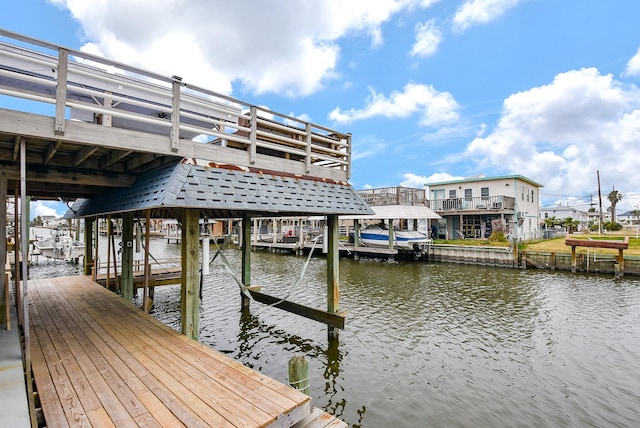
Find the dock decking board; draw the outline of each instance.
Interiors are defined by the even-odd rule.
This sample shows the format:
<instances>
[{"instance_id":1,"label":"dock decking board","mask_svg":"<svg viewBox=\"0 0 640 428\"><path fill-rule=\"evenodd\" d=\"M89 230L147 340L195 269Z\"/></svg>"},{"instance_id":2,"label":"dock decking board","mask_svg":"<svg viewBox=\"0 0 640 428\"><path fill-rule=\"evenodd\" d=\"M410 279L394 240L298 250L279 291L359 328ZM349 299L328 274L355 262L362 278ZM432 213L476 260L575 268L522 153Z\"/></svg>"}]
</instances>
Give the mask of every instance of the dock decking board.
<instances>
[{"instance_id":1,"label":"dock decking board","mask_svg":"<svg viewBox=\"0 0 640 428\"><path fill-rule=\"evenodd\" d=\"M193 341L155 320L137 308L85 277L70 277L29 281L33 291L30 306L33 334L30 342L34 377L41 397L43 412L49 426L268 426L290 426L310 414L310 398L296 390L260 374L206 346Z\"/></svg>"}]
</instances>

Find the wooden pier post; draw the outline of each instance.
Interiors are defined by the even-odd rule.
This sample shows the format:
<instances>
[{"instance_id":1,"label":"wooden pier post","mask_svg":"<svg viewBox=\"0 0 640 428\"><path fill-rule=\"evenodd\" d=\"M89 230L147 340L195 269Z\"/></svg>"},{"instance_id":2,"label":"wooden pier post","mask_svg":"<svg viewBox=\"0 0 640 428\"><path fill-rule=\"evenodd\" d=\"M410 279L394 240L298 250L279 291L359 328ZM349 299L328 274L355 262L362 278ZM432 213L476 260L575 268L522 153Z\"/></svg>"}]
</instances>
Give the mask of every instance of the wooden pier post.
<instances>
[{"instance_id":1,"label":"wooden pier post","mask_svg":"<svg viewBox=\"0 0 640 428\"><path fill-rule=\"evenodd\" d=\"M134 290L133 263L133 230L134 226L133 217L133 213L129 212L123 213L122 228L122 242L121 281L121 296L129 302L133 302Z\"/></svg>"},{"instance_id":2,"label":"wooden pier post","mask_svg":"<svg viewBox=\"0 0 640 428\"><path fill-rule=\"evenodd\" d=\"M6 323L7 329L8 331L10 328L10 314L9 283L5 268L5 264L7 260L7 254L6 237L3 236L4 242L0 243L0 264L2 267L2 271L0 275L0 323ZM0 231L6 231L7 221L7 209L7 180L5 176L0 176Z\"/></svg>"},{"instance_id":3,"label":"wooden pier post","mask_svg":"<svg viewBox=\"0 0 640 428\"><path fill-rule=\"evenodd\" d=\"M182 209L182 269L181 292L181 332L193 340L199 340L199 241L199 209Z\"/></svg>"},{"instance_id":4,"label":"wooden pier post","mask_svg":"<svg viewBox=\"0 0 640 428\"><path fill-rule=\"evenodd\" d=\"M290 386L305 394L309 395L309 364L304 355L299 356L294 356L289 360L288 365L289 382Z\"/></svg>"},{"instance_id":5,"label":"wooden pier post","mask_svg":"<svg viewBox=\"0 0 640 428\"><path fill-rule=\"evenodd\" d=\"M92 270L95 264L93 248L93 238L95 217L88 217L84 219L84 243L85 247L83 259L84 263L84 275L92 275Z\"/></svg>"},{"instance_id":6,"label":"wooden pier post","mask_svg":"<svg viewBox=\"0 0 640 428\"><path fill-rule=\"evenodd\" d=\"M576 256L576 246L572 246L571 248L572 254L571 252L572 262L571 260L572 272L575 273L576 271L576 263L577 265Z\"/></svg>"},{"instance_id":7,"label":"wooden pier post","mask_svg":"<svg viewBox=\"0 0 640 428\"><path fill-rule=\"evenodd\" d=\"M338 215L327 215L327 233L324 240L328 242L327 265L327 312L332 313L337 313L339 309L339 238ZM339 330L333 326L328 326L328 335L329 339L338 338Z\"/></svg>"},{"instance_id":8,"label":"wooden pier post","mask_svg":"<svg viewBox=\"0 0 640 428\"><path fill-rule=\"evenodd\" d=\"M241 226L241 261L242 275L241 280L244 285L248 287L251 285L250 273L251 255L251 218L247 215L242 217ZM250 304L250 299L241 292L241 308L249 308Z\"/></svg>"}]
</instances>

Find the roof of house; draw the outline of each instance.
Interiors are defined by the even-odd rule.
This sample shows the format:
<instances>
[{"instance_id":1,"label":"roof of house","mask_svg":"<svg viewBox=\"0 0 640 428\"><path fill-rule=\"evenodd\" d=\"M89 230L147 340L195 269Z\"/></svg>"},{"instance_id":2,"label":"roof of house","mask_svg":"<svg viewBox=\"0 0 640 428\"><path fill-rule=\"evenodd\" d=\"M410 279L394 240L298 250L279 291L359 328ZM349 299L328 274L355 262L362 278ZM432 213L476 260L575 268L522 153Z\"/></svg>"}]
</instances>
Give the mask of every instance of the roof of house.
<instances>
[{"instance_id":1,"label":"roof of house","mask_svg":"<svg viewBox=\"0 0 640 428\"><path fill-rule=\"evenodd\" d=\"M509 179L514 180L519 180L540 188L544 186L543 185L533 180L521 175L505 175L507 176L485 177L473 177L457 180L444 181L442 182L425 183L425 186L429 187L445 185L452 184L469 183L474 182L493 181Z\"/></svg>"},{"instance_id":2,"label":"roof of house","mask_svg":"<svg viewBox=\"0 0 640 428\"><path fill-rule=\"evenodd\" d=\"M179 208L197 208L211 218L237 218L246 213L256 217L265 216L277 217L286 216L373 214L368 205L348 183L311 177L303 177L193 160L184 160L140 176L131 187L113 190L94 198L77 200L66 214L65 218L75 218L152 210L151 216L155 218L179 218Z\"/></svg>"}]
</instances>

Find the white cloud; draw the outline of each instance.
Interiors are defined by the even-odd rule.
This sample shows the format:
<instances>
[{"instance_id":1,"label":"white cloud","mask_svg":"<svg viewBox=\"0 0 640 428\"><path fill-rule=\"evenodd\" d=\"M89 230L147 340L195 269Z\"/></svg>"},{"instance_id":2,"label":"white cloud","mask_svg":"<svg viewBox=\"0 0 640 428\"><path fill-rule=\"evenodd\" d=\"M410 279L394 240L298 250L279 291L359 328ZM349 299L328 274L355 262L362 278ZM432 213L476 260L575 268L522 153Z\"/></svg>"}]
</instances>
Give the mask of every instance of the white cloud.
<instances>
[{"instance_id":1,"label":"white cloud","mask_svg":"<svg viewBox=\"0 0 640 428\"><path fill-rule=\"evenodd\" d=\"M455 176L448 173L438 172L440 173L435 173L427 177L425 177L425 183L433 183L451 181L464 179L464 177L460 176Z\"/></svg>"},{"instance_id":2,"label":"white cloud","mask_svg":"<svg viewBox=\"0 0 640 428\"><path fill-rule=\"evenodd\" d=\"M520 0L468 0L458 8L453 19L453 27L454 31L463 32L471 26L478 24L485 24L497 18L509 9L517 5Z\"/></svg>"},{"instance_id":3,"label":"white cloud","mask_svg":"<svg viewBox=\"0 0 640 428\"><path fill-rule=\"evenodd\" d=\"M30 205L30 217L33 218L39 216L50 216L61 217L67 212L67 207L63 203L54 201L39 201L32 201Z\"/></svg>"},{"instance_id":4,"label":"white cloud","mask_svg":"<svg viewBox=\"0 0 640 428\"><path fill-rule=\"evenodd\" d=\"M411 53L412 56L420 56L425 57L430 56L436 53L442 38L442 33L436 25L433 19L422 24L418 24L416 28L416 41L412 48Z\"/></svg>"},{"instance_id":5,"label":"white cloud","mask_svg":"<svg viewBox=\"0 0 640 428\"><path fill-rule=\"evenodd\" d=\"M429 85L410 83L404 87L402 92L393 92L388 98L382 94L379 94L372 90L364 108L358 109L342 110L338 107L330 113L329 118L338 123L349 123L355 121L369 119L380 116L391 118L405 118L417 112L423 115L419 123L423 126L435 126L453 122L459 118L458 110L459 106L451 94L447 92L439 92Z\"/></svg>"},{"instance_id":6,"label":"white cloud","mask_svg":"<svg viewBox=\"0 0 640 428\"><path fill-rule=\"evenodd\" d=\"M628 61L624 74L628 76L636 76L640 75L640 48L639 48L635 55Z\"/></svg>"},{"instance_id":7,"label":"white cloud","mask_svg":"<svg viewBox=\"0 0 640 428\"><path fill-rule=\"evenodd\" d=\"M426 177L410 173L404 174L404 180L400 184L401 187L412 188L423 188L426 181Z\"/></svg>"},{"instance_id":8,"label":"white cloud","mask_svg":"<svg viewBox=\"0 0 640 428\"><path fill-rule=\"evenodd\" d=\"M640 91L634 86L625 86L608 75L602 75L594 68L559 73L550 84L512 95L504 101L502 115L495 130L484 138L476 138L467 146L466 155L474 160L479 167L493 167L506 173L521 174L529 177L544 185L543 193L580 196L594 191L597 187L596 171L600 171L603 187L614 186L622 191L634 190L638 187L637 162L640 156Z\"/></svg>"},{"instance_id":9,"label":"white cloud","mask_svg":"<svg viewBox=\"0 0 640 428\"><path fill-rule=\"evenodd\" d=\"M299 2L229 0L165 0L160 7L150 7L148 2L125 0L48 0L60 7L67 8L82 26L87 42L84 49L130 65L137 66L170 76L179 75L187 82L229 94L237 83L256 93L274 92L291 96L304 96L319 90L327 80L335 78L337 62L340 54L339 40L346 35L361 33L369 36L374 47L384 43L381 25L395 14L407 9L428 7L434 2L423 0L310 0Z\"/></svg>"}]
</instances>

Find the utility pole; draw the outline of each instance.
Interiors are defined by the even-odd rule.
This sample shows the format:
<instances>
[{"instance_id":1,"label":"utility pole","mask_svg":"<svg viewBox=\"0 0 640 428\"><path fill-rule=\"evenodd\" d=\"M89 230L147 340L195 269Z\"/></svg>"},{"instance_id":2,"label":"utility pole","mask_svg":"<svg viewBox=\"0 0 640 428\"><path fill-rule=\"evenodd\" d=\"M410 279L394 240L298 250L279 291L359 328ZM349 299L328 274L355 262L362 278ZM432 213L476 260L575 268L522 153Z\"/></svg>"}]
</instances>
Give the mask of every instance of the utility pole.
<instances>
[{"instance_id":1,"label":"utility pole","mask_svg":"<svg viewBox=\"0 0 640 428\"><path fill-rule=\"evenodd\" d=\"M603 222L602 205L601 188L600 183L600 179L599 170L597 170L598 191L599 201L599 234L603 234Z\"/></svg>"}]
</instances>

